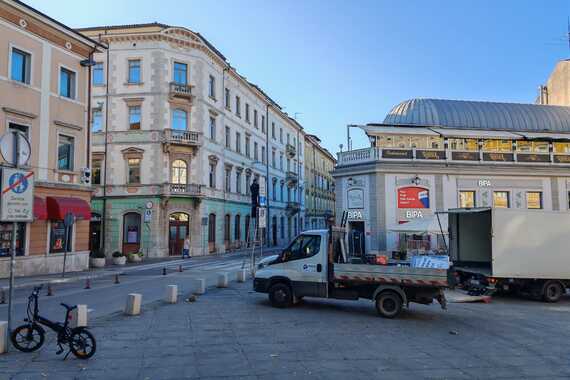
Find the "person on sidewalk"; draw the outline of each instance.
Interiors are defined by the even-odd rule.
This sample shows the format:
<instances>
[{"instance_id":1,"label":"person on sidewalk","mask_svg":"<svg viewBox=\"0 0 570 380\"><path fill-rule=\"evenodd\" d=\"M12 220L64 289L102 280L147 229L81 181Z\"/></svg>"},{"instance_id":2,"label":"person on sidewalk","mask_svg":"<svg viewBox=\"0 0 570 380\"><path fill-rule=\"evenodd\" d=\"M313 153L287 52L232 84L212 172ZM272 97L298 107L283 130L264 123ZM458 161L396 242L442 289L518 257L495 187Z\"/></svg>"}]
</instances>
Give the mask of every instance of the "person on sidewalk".
<instances>
[{"instance_id":1,"label":"person on sidewalk","mask_svg":"<svg viewBox=\"0 0 570 380\"><path fill-rule=\"evenodd\" d=\"M184 240L183 249L183 253L182 258L186 258L186 257L190 258L190 242L189 235L187 235Z\"/></svg>"}]
</instances>

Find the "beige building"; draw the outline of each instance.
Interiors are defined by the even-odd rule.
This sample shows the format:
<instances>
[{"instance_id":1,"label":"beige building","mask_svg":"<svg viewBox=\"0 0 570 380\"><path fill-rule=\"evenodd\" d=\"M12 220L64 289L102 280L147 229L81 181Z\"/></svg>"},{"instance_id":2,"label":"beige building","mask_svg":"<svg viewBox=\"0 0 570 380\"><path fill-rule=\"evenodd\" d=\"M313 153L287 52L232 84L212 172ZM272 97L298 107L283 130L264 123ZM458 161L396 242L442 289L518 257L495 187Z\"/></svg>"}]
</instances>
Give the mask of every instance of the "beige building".
<instances>
[{"instance_id":1,"label":"beige building","mask_svg":"<svg viewBox=\"0 0 570 380\"><path fill-rule=\"evenodd\" d=\"M559 61L550 75L545 84L539 87L539 93L536 102L537 104L548 105L570 106L570 59Z\"/></svg>"},{"instance_id":2,"label":"beige building","mask_svg":"<svg viewBox=\"0 0 570 380\"><path fill-rule=\"evenodd\" d=\"M89 88L89 58L98 47L97 43L19 1L1 0L0 5L0 134L13 130L21 131L27 136L31 144L31 157L27 166L34 174L35 186L34 223L20 223L17 229L17 275L62 271L63 252L66 248L71 252L67 259L67 270L87 270L89 253L89 230L91 187L82 180L84 169L89 167L89 132L88 126ZM0 223L0 278L8 275L10 239L13 233L11 223ZM62 219L67 212L72 212L78 220L71 230L70 239L66 240Z\"/></svg>"},{"instance_id":3,"label":"beige building","mask_svg":"<svg viewBox=\"0 0 570 380\"><path fill-rule=\"evenodd\" d=\"M330 152L320 145L321 141L316 135L306 134L304 146L305 152L305 218L306 222L305 227L307 229L326 228L326 216L333 216L335 208L334 182L331 174L337 161Z\"/></svg>"}]
</instances>

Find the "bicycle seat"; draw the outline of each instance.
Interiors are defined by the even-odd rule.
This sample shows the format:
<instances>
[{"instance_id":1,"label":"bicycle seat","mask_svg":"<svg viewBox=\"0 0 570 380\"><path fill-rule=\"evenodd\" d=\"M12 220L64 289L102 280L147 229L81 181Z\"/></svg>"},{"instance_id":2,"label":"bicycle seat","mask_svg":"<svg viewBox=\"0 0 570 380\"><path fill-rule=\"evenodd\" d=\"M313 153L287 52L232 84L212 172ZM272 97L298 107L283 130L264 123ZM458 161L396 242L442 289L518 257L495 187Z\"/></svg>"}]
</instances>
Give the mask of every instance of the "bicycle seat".
<instances>
[{"instance_id":1,"label":"bicycle seat","mask_svg":"<svg viewBox=\"0 0 570 380\"><path fill-rule=\"evenodd\" d=\"M70 306L64 303L59 304L68 310L71 310L75 308L77 306Z\"/></svg>"}]
</instances>

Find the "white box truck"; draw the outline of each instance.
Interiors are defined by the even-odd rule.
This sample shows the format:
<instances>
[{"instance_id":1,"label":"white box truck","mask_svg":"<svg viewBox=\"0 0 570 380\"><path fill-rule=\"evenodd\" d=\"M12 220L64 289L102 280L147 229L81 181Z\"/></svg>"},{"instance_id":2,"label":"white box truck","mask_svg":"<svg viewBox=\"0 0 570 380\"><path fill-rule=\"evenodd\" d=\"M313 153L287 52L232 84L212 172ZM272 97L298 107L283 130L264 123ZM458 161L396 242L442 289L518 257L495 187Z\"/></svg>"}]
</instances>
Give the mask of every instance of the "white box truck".
<instances>
[{"instance_id":1,"label":"white box truck","mask_svg":"<svg viewBox=\"0 0 570 380\"><path fill-rule=\"evenodd\" d=\"M553 211L488 208L474 208L472 209L453 209L441 214L448 214L449 230L449 251L458 282L466 287L475 287L492 293L496 291L519 292L550 302L557 302L565 293L570 284L570 213Z\"/></svg>"},{"instance_id":2,"label":"white box truck","mask_svg":"<svg viewBox=\"0 0 570 380\"><path fill-rule=\"evenodd\" d=\"M271 304L276 307L284 308L296 303L304 297L313 297L355 300L362 298L373 300L379 315L388 318L394 318L400 313L403 307L408 307L410 302L430 304L436 299L444 309L446 305L443 289L448 286L448 269L419 268L393 262L385 265L345 263L338 258L344 254L340 243L346 234L342 227L337 227L338 235L332 232L335 227L328 230L316 230L304 232L295 238L290 245L279 254L265 258L259 263L254 278L254 291L268 293Z\"/></svg>"}]
</instances>

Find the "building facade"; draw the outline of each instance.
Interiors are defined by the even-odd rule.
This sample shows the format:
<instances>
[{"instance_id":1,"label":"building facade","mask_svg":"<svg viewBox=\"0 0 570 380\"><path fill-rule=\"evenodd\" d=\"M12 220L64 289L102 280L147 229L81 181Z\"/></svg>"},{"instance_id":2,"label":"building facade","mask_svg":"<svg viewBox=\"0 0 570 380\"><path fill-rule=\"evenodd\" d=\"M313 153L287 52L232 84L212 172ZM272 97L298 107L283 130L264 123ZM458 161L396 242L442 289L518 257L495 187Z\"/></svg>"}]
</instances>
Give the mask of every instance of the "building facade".
<instances>
[{"instance_id":1,"label":"building facade","mask_svg":"<svg viewBox=\"0 0 570 380\"><path fill-rule=\"evenodd\" d=\"M306 134L304 147L305 151L305 217L306 223L304 227L307 229L313 229L326 228L326 222L327 218L334 215L335 207L335 201L334 184L332 176L332 172L337 161L330 152L320 145L321 141L316 135Z\"/></svg>"},{"instance_id":2,"label":"building facade","mask_svg":"<svg viewBox=\"0 0 570 380\"><path fill-rule=\"evenodd\" d=\"M225 57L199 34L182 27L155 24L85 28L81 32L107 45L109 50L94 57L97 62L93 72L93 176L96 189L93 204L97 217L92 224L93 231L104 229L93 243L103 248L107 255L114 251L131 252L139 251L150 256L180 255L184 238L190 236L192 255L224 252L246 246L254 236L250 187L255 178L268 192L268 228L263 234L270 245L283 244L293 232L302 217L301 196L303 163L301 145L304 130L257 86L249 82L229 65Z\"/></svg>"},{"instance_id":3,"label":"building facade","mask_svg":"<svg viewBox=\"0 0 570 380\"><path fill-rule=\"evenodd\" d=\"M2 0L0 4L0 108L0 135L10 131L18 131L25 134L31 144L31 156L26 168L34 172L34 221L30 223L20 223L16 231L12 230L12 223L0 223L0 277L8 277L9 269L10 241L13 233L17 234L17 255L16 275L29 275L62 271L64 251L68 249L66 271L88 269L89 249L89 229L91 188L88 182L83 180L85 172L83 168L89 168L89 130L88 126L89 88L89 59L98 46L95 42L28 6L18 1ZM63 218L69 211L78 219L67 236L63 224Z\"/></svg>"},{"instance_id":4,"label":"building facade","mask_svg":"<svg viewBox=\"0 0 570 380\"><path fill-rule=\"evenodd\" d=\"M425 99L415 99L401 103L392 109L382 124L369 124L361 127L371 140L371 147L339 153L339 161L334 173L336 185L337 219L346 210L351 239L349 249L373 253L400 250L404 244L409 249L427 250L445 247L441 237L430 225L438 227L435 212L460 207L501 207L523 209L538 209L570 212L570 107ZM393 231L401 224L423 219L427 233L405 234ZM448 230L444 216L441 221L443 231Z\"/></svg>"},{"instance_id":5,"label":"building facade","mask_svg":"<svg viewBox=\"0 0 570 380\"><path fill-rule=\"evenodd\" d=\"M562 60L558 62L544 85L539 86L539 91L536 104L549 105L570 106L570 60L566 60Z\"/></svg>"}]
</instances>

